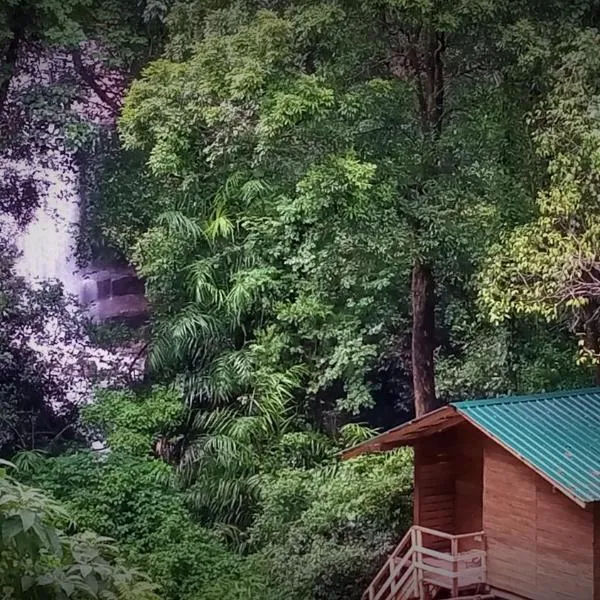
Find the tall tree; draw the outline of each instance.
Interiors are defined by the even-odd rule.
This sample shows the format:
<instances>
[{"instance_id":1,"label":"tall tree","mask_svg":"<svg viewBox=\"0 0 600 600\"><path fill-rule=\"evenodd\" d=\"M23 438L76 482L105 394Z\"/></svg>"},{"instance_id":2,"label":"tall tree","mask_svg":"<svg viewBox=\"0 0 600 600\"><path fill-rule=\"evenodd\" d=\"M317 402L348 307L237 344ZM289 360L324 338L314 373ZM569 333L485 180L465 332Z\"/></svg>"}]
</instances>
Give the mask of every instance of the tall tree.
<instances>
[{"instance_id":1,"label":"tall tree","mask_svg":"<svg viewBox=\"0 0 600 600\"><path fill-rule=\"evenodd\" d=\"M438 146L444 127L445 94L447 74L444 59L446 48L446 32L439 31L434 21L435 8L425 18L417 19L417 24L406 31L402 31L405 16L396 14L388 9L390 16L389 36L398 41L392 45L393 55L403 60L405 68L398 71L398 65L391 63L392 75L401 76L408 75L414 79L423 145L422 167L422 180L416 187L425 188L429 180L435 180L441 165ZM436 348L435 283L433 257L426 253L414 258L411 281L412 331L412 370L415 411L417 416L427 413L439 406L435 388L434 354ZM413 225L417 239L422 225L418 216Z\"/></svg>"},{"instance_id":2,"label":"tall tree","mask_svg":"<svg viewBox=\"0 0 600 600\"><path fill-rule=\"evenodd\" d=\"M184 369L206 370L207 346L215 340L197 329L199 322L217 324L235 314L235 328L219 339L240 350L256 332L270 327L277 335L291 340L279 363L312 365L307 386L315 414L334 407L354 411L373 403L368 377L393 340L412 329L412 369L416 413L421 414L436 407L434 353L438 344L435 319L444 319L435 286L450 292L460 278L467 285L485 246L498 231L508 204L526 204L527 194L522 168L505 151L508 133L524 116L512 86L498 84L496 62L505 24L526 10L519 2L451 4L446 2L321 3L316 1L292 8L274 3L270 12L242 3L213 12L187 10L186 35L194 18L198 21L195 40L183 50L178 36L166 55L184 59L155 61L131 88L121 122L126 145L148 151L150 169L170 186L173 209L141 239L136 256L150 281L149 290L163 299L171 318L194 311L194 324L179 330L190 335L179 355ZM190 283L187 308L172 301L172 291ZM214 312L215 307L226 307L219 298L246 299L242 309Z\"/></svg>"},{"instance_id":3,"label":"tall tree","mask_svg":"<svg viewBox=\"0 0 600 600\"><path fill-rule=\"evenodd\" d=\"M595 365L595 381L600 385L600 339L599 335L600 279L600 214L598 208L598 135L600 124L598 117L598 75L600 71L596 50L599 39L597 31L589 29L576 32L562 45L559 60L550 79L550 88L547 98L539 105L534 114L535 140L539 155L547 167L547 179L537 197L536 210L532 220L508 233L492 253L483 276L482 300L493 321L500 322L512 315L539 315L550 321L558 320L567 325L580 337L580 360Z\"/></svg>"}]
</instances>

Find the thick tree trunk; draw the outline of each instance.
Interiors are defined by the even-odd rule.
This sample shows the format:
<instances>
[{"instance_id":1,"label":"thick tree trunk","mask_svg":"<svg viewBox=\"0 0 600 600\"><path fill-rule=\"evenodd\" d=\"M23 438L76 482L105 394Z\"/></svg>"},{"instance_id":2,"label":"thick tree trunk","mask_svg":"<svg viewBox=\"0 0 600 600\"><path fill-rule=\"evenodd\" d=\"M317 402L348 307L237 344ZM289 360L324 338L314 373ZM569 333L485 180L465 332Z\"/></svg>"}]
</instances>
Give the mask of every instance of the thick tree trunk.
<instances>
[{"instance_id":1,"label":"thick tree trunk","mask_svg":"<svg viewBox=\"0 0 600 600\"><path fill-rule=\"evenodd\" d=\"M437 177L439 168L437 144L441 134L444 111L445 90L443 57L446 46L445 34L428 29L422 32L419 36L418 48L413 42L408 49L408 58L414 72L422 126L423 141L427 147L423 160L422 174L423 182ZM411 290L412 302L412 356L413 388L416 415L421 416L441 406L436 397L434 356L435 346L435 282L430 261L418 261L413 265ZM418 239L419 225L415 232Z\"/></svg>"},{"instance_id":2,"label":"thick tree trunk","mask_svg":"<svg viewBox=\"0 0 600 600\"><path fill-rule=\"evenodd\" d=\"M435 391L434 353L435 349L435 312L434 279L431 269L428 265L418 263L413 267L411 292L412 298L412 373L416 416L420 416L439 407Z\"/></svg>"},{"instance_id":3,"label":"thick tree trunk","mask_svg":"<svg viewBox=\"0 0 600 600\"><path fill-rule=\"evenodd\" d=\"M415 183L414 189L422 189L426 183L438 177L440 166L438 145L443 126L445 98L444 54L446 50L446 34L429 27L417 27L412 32L399 25L389 31L392 47L390 63L392 76L410 78L414 83L422 133L423 151L421 175ZM435 257L431 256L413 264L411 290L412 312L412 376L416 415L420 416L439 407L435 391L434 351L435 347L435 284L432 267ZM421 234L420 214L408 214L408 220L412 227L417 247ZM423 203L433 200L423 194Z\"/></svg>"}]
</instances>

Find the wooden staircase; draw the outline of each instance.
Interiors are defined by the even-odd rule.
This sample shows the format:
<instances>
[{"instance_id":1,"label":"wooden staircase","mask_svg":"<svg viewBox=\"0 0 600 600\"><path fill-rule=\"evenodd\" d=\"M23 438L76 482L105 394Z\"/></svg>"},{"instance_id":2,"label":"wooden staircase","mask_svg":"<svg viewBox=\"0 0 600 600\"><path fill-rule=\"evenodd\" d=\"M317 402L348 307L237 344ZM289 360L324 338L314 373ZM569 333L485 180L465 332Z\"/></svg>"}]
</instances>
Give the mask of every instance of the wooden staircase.
<instances>
[{"instance_id":1,"label":"wooden staircase","mask_svg":"<svg viewBox=\"0 0 600 600\"><path fill-rule=\"evenodd\" d=\"M434 600L444 589L454 598L459 598L461 594L474 591L479 592L485 588L486 578L486 564L485 537L483 532L455 535L414 525L406 534L362 596L362 600Z\"/></svg>"}]
</instances>

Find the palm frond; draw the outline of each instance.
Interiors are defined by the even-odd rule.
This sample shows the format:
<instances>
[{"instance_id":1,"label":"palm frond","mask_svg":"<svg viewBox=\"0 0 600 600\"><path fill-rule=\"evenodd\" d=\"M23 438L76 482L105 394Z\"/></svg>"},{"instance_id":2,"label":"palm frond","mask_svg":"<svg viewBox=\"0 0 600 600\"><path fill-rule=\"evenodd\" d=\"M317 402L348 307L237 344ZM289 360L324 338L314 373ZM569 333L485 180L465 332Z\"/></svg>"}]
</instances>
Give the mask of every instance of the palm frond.
<instances>
[{"instance_id":1,"label":"palm frond","mask_svg":"<svg viewBox=\"0 0 600 600\"><path fill-rule=\"evenodd\" d=\"M230 290L227 295L227 305L229 312L233 318L239 321L242 314L250 309L253 305L261 296L269 284L273 282L274 278L277 274L276 269L264 267L255 267L253 268L242 268L236 271L232 276L232 284Z\"/></svg>"},{"instance_id":2,"label":"palm frond","mask_svg":"<svg viewBox=\"0 0 600 600\"><path fill-rule=\"evenodd\" d=\"M241 188L241 198L245 205L248 206L256 200L261 198L269 193L271 190L270 186L265 181L253 179L244 183Z\"/></svg>"},{"instance_id":3,"label":"palm frond","mask_svg":"<svg viewBox=\"0 0 600 600\"><path fill-rule=\"evenodd\" d=\"M217 317L209 312L205 312L196 304L190 304L166 323L160 328L150 349L150 365L152 369L159 371L167 369L178 361L184 361L191 356L202 356L205 348L219 340L223 336L222 324Z\"/></svg>"},{"instance_id":4,"label":"palm frond","mask_svg":"<svg viewBox=\"0 0 600 600\"><path fill-rule=\"evenodd\" d=\"M243 172L239 171L234 173L228 177L225 183L219 190L217 194L217 200L228 202L232 202L238 194L240 189L247 177Z\"/></svg>"},{"instance_id":5,"label":"palm frond","mask_svg":"<svg viewBox=\"0 0 600 600\"><path fill-rule=\"evenodd\" d=\"M28 473L35 472L41 465L46 454L45 452L37 450L28 450L26 451L22 451L16 454L13 459L14 464L13 467L24 473ZM12 463L5 463L9 465Z\"/></svg>"},{"instance_id":6,"label":"palm frond","mask_svg":"<svg viewBox=\"0 0 600 600\"><path fill-rule=\"evenodd\" d=\"M375 437L379 432L375 429L371 428L364 424L360 423L348 423L340 428L340 435L342 444L346 448L351 447Z\"/></svg>"},{"instance_id":7,"label":"palm frond","mask_svg":"<svg viewBox=\"0 0 600 600\"><path fill-rule=\"evenodd\" d=\"M217 310L225 303L226 294L224 290L219 287L215 281L214 274L214 263L209 260L203 259L192 262L187 268L189 284L196 303L200 304L205 309L213 309Z\"/></svg>"},{"instance_id":8,"label":"palm frond","mask_svg":"<svg viewBox=\"0 0 600 600\"><path fill-rule=\"evenodd\" d=\"M196 241L202 238L204 234L202 227L193 219L178 211L167 211L160 214L157 218L157 223L163 226L172 234Z\"/></svg>"},{"instance_id":9,"label":"palm frond","mask_svg":"<svg viewBox=\"0 0 600 600\"><path fill-rule=\"evenodd\" d=\"M210 217L204 227L204 236L211 242L215 242L218 238L233 239L234 233L234 224L228 213L227 209L224 204L219 203L214 208Z\"/></svg>"}]
</instances>

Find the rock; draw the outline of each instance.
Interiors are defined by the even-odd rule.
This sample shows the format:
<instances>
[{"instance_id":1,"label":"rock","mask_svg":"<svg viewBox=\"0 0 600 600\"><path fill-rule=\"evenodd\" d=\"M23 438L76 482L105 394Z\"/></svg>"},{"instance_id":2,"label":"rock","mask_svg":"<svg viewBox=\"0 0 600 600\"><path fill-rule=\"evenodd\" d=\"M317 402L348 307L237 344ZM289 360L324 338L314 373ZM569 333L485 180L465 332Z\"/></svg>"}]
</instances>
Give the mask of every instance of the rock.
<instances>
[{"instance_id":1,"label":"rock","mask_svg":"<svg viewBox=\"0 0 600 600\"><path fill-rule=\"evenodd\" d=\"M144 296L134 294L115 296L95 302L89 309L95 321L102 323L121 323L136 327L146 322L148 318L148 304Z\"/></svg>"},{"instance_id":2,"label":"rock","mask_svg":"<svg viewBox=\"0 0 600 600\"><path fill-rule=\"evenodd\" d=\"M82 282L79 294L80 302L85 306L97 300L97 282L92 279L84 279Z\"/></svg>"},{"instance_id":3,"label":"rock","mask_svg":"<svg viewBox=\"0 0 600 600\"><path fill-rule=\"evenodd\" d=\"M96 280L96 299L100 300L108 298L111 296L111 281L110 276L106 278Z\"/></svg>"},{"instance_id":4,"label":"rock","mask_svg":"<svg viewBox=\"0 0 600 600\"><path fill-rule=\"evenodd\" d=\"M111 294L114 296L137 295L144 295L145 291L145 287L143 281L142 281L134 275L126 274L112 279L112 287Z\"/></svg>"},{"instance_id":5,"label":"rock","mask_svg":"<svg viewBox=\"0 0 600 600\"><path fill-rule=\"evenodd\" d=\"M145 284L136 274L135 270L129 266L104 264L89 265L85 273L83 287L80 294L83 303L88 306L88 310L93 320L98 323L124 323L134 328L144 324L148 320L149 307L144 295L145 291Z\"/></svg>"}]
</instances>

